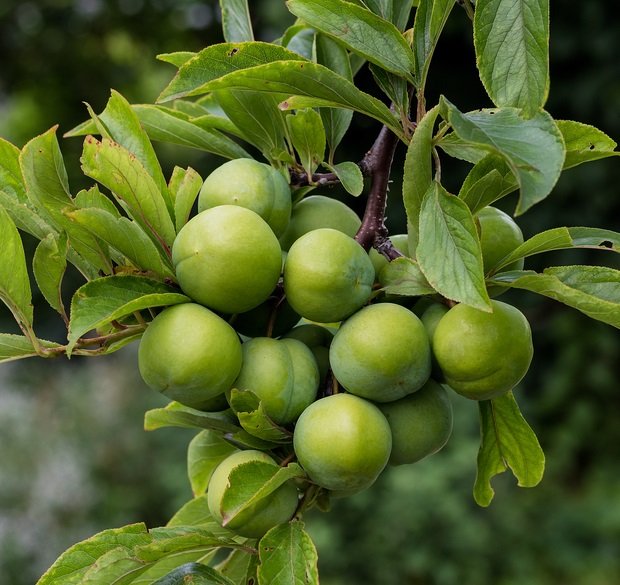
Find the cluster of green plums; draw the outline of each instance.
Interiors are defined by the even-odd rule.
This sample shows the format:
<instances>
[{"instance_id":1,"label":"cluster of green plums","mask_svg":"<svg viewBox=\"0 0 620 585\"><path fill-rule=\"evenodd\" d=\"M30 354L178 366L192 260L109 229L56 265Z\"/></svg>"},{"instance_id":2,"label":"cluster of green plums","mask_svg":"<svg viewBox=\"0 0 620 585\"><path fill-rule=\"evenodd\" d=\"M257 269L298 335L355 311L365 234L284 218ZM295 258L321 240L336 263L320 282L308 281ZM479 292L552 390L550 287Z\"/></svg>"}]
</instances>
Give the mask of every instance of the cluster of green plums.
<instances>
[{"instance_id":1,"label":"cluster of green plums","mask_svg":"<svg viewBox=\"0 0 620 585\"><path fill-rule=\"evenodd\" d=\"M377 277L388 261L373 250L369 255L354 239L361 219L339 200L313 194L292 205L291 191L283 175L270 166L245 158L223 164L206 178L198 199L198 212L180 231L171 250L179 286L194 302L164 308L150 323L139 344L139 369L146 384L183 405L205 411L228 411L232 393L251 391L272 423L292 432L292 444L267 452L247 449L234 451L213 472L207 492L212 516L223 523L222 502L233 469L252 460L276 466L295 459L306 471L308 482L288 482L227 524L241 536L258 537L275 525L291 518L299 507L300 491L313 485L335 496L353 494L370 486L387 466L413 463L443 448L452 431L452 409L449 389L473 400L489 399L511 390L527 372L533 353L529 324L520 310L495 299L490 313L461 304L450 306L436 300L394 299L377 294ZM489 206L477 214L486 272L524 240L512 218ZM406 236L393 236L393 244L407 255Z\"/></svg>"}]
</instances>

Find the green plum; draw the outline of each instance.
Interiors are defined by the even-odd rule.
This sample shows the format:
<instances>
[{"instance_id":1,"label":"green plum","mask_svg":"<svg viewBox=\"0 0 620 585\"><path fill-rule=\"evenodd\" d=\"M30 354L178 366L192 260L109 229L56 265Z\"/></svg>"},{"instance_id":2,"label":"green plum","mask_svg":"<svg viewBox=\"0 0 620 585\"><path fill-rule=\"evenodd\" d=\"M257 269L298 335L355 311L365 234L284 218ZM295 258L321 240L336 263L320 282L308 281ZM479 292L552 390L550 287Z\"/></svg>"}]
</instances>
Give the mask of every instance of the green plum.
<instances>
[{"instance_id":1,"label":"green plum","mask_svg":"<svg viewBox=\"0 0 620 585\"><path fill-rule=\"evenodd\" d=\"M452 406L447 391L439 384L430 378L423 387L415 393L390 403L380 404L379 407L388 420L392 434L392 449L389 463L393 465L398 465L414 463L429 455L437 452L446 444L452 432L453 422Z\"/></svg>"},{"instance_id":2,"label":"green plum","mask_svg":"<svg viewBox=\"0 0 620 585\"><path fill-rule=\"evenodd\" d=\"M198 198L198 212L221 205L231 204L247 208L255 212L265 220L274 232L277 237L281 236L288 225L290 218L292 206L292 200L289 185L283 176L275 169L269 165L247 158L241 158L228 161L217 168L205 179Z\"/></svg>"},{"instance_id":3,"label":"green plum","mask_svg":"<svg viewBox=\"0 0 620 585\"><path fill-rule=\"evenodd\" d=\"M487 206L479 211L476 215L480 226L480 237L485 274L493 270L501 260L524 242L523 235L519 227L509 215L495 207ZM519 259L502 268L502 271L517 270L522 270L524 265L523 259Z\"/></svg>"},{"instance_id":4,"label":"green plum","mask_svg":"<svg viewBox=\"0 0 620 585\"><path fill-rule=\"evenodd\" d=\"M243 366L233 386L240 390L249 390L258 396L267 415L276 423L284 425L294 422L306 407L315 400L319 382L319 370L313 354L309 348L297 339L284 339L278 340L265 337L257 337L243 343Z\"/></svg>"},{"instance_id":5,"label":"green plum","mask_svg":"<svg viewBox=\"0 0 620 585\"><path fill-rule=\"evenodd\" d=\"M228 523L226 527L240 535L249 538L260 538L270 529L275 526L289 521L294 514L298 504L298 493L293 483L289 481L278 488L273 493L253 504ZM235 485L230 483L230 474L235 468L244 463L255 462L267 463L276 466L276 462L266 453L256 450L247 450L234 453L222 461L214 471L209 482L207 497L208 506L212 516L218 523L223 524L222 505L222 500L227 489L234 489Z\"/></svg>"},{"instance_id":6,"label":"green plum","mask_svg":"<svg viewBox=\"0 0 620 585\"><path fill-rule=\"evenodd\" d=\"M388 265L389 260L374 248L370 248L369 255L376 273L377 275L380 273L381 269ZM402 253L403 255L408 256L408 238L407 234L398 234L390 236L390 240L395 249Z\"/></svg>"},{"instance_id":7,"label":"green plum","mask_svg":"<svg viewBox=\"0 0 620 585\"><path fill-rule=\"evenodd\" d=\"M191 302L168 307L158 314L148 326L141 339L138 352L139 371L146 384L171 399L193 408L210 410L221 403L221 395L230 388L241 368L242 354L241 343L233 328L220 317L205 307Z\"/></svg>"},{"instance_id":8,"label":"green plum","mask_svg":"<svg viewBox=\"0 0 620 585\"><path fill-rule=\"evenodd\" d=\"M314 355L318 365L321 383L325 382L330 367L329 360L329 346L333 338L333 333L326 328L316 324L306 323L294 327L282 337L296 339L308 346Z\"/></svg>"},{"instance_id":9,"label":"green plum","mask_svg":"<svg viewBox=\"0 0 620 585\"><path fill-rule=\"evenodd\" d=\"M527 372L533 356L533 347L530 327L526 318L517 308L497 300L491 300L493 311L489 313L463 304L459 304L451 308L439 322L432 340L433 352L447 384L458 393L468 398L478 400L490 399L511 390L524 376Z\"/></svg>"},{"instance_id":10,"label":"green plum","mask_svg":"<svg viewBox=\"0 0 620 585\"><path fill-rule=\"evenodd\" d=\"M195 216L180 230L173 244L172 257L179 283L183 291L195 301L217 311L225 313L238 313L250 310L267 300L278 282L281 272L281 251L278 241L270 227L261 217L251 210L233 205L221 205L204 211Z\"/></svg>"},{"instance_id":11,"label":"green plum","mask_svg":"<svg viewBox=\"0 0 620 585\"><path fill-rule=\"evenodd\" d=\"M431 343L438 324L445 314L449 311L449 307L443 303L435 302L431 302L422 312L420 319L426 330L429 339ZM434 354L431 354L431 375L436 379L443 382L443 375L438 365Z\"/></svg>"},{"instance_id":12,"label":"green plum","mask_svg":"<svg viewBox=\"0 0 620 585\"><path fill-rule=\"evenodd\" d=\"M284 266L284 287L287 298L294 310L310 321L329 323L340 321L362 307L370 298L375 275L371 260L366 252L354 239L339 231L328 228L322 228L307 233L299 238L290 248Z\"/></svg>"},{"instance_id":13,"label":"green plum","mask_svg":"<svg viewBox=\"0 0 620 585\"><path fill-rule=\"evenodd\" d=\"M330 363L335 377L344 388L353 394L378 402L387 402L399 399L420 389L431 374L431 354L428 336L420 319L409 310L399 305L387 302L370 305L360 310L345 321L335 335L330 347Z\"/></svg>"},{"instance_id":14,"label":"green plum","mask_svg":"<svg viewBox=\"0 0 620 585\"><path fill-rule=\"evenodd\" d=\"M295 241L304 234L319 228L332 228L354 237L361 225L361 220L353 210L339 200L320 195L311 195L294 205L291 215L291 220L284 234L279 238L283 250L288 250Z\"/></svg>"},{"instance_id":15,"label":"green plum","mask_svg":"<svg viewBox=\"0 0 620 585\"><path fill-rule=\"evenodd\" d=\"M319 399L307 408L298 419L294 433L294 449L299 462L313 482L326 489L351 493L362 490L372 485L388 462L392 445L392 437L389 424L377 406L366 400L350 394L341 393Z\"/></svg>"}]
</instances>

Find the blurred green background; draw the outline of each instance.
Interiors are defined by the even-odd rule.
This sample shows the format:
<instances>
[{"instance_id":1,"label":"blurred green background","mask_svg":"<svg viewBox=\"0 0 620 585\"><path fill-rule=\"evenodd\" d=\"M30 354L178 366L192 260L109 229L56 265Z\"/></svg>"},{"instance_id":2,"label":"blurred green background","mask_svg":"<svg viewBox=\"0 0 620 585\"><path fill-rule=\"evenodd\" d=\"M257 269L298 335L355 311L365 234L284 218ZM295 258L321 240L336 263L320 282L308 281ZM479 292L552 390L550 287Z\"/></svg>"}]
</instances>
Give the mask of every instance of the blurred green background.
<instances>
[{"instance_id":1,"label":"blurred green background","mask_svg":"<svg viewBox=\"0 0 620 585\"><path fill-rule=\"evenodd\" d=\"M525 293L508 296L531 319L536 351L534 365L515 394L547 454L547 473L539 488L520 490L506 474L495 481L497 497L488 509L476 508L471 495L478 442L476 405L455 397L455 433L445 450L417 465L389 470L369 491L336 502L331 514L312 513L306 521L319 547L321 580L326 585L370 584L393 585L616 585L620 580L620 333L558 304ZM174 428L146 434L142 429L143 411L165 402L145 387L137 374L135 345L118 354L98 360L29 360L0 366L0 582L15 585L31 585L65 547L104 528L145 520L149 526L162 525L191 494L185 474L185 449L192 432ZM134 102L152 102L174 71L153 56L176 50L197 50L220 39L217 2L189 0L4 0L0 5L0 135L19 145L57 123L61 134L86 118L85 101L101 111L112 87ZM551 66L552 85L547 107L553 116L591 123L620 140L620 20L610 0L583 2L556 0L552 3ZM620 230L620 163L610 158L566 172L551 197L518 220L526 236L559 225L585 225ZM470 27L463 12L455 8L431 69L429 104L441 92L463 110L490 105L475 77ZM291 20L280 0L255 0L250 3L259 39L273 40ZM194 166L204 177L219 161L195 151L157 146L165 171L178 162ZM581 251L543 256L528 263L534 269L556 263L603 263L620 268L617 256ZM340 152L341 160L359 160L377 132L376 123L356 117L348 147ZM62 323L36 298L36 326L41 337L62 339ZM82 186L78 162L81 140L62 140L74 192ZM405 229L399 196L399 175L395 173L388 222L394 233ZM17 331L6 310L0 309L0 331ZM455 164L446 183L457 185L464 170ZM516 200L509 198L502 207L511 211ZM77 281L68 275L67 295Z\"/></svg>"}]
</instances>

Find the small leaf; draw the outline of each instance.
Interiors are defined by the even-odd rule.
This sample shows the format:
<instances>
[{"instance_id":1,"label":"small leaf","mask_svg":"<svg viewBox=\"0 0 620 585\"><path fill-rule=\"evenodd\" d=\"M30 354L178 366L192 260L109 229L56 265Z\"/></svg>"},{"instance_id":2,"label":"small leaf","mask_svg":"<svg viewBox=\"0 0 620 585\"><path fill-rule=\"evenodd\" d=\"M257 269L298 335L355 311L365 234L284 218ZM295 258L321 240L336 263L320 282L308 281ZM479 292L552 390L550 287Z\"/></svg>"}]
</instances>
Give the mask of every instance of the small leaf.
<instances>
[{"instance_id":1,"label":"small leaf","mask_svg":"<svg viewBox=\"0 0 620 585\"><path fill-rule=\"evenodd\" d=\"M187 222L192 209L203 183L202 179L196 171L190 167L183 169L179 167L175 167L170 180L169 189L174 200L176 229L177 233Z\"/></svg>"},{"instance_id":2,"label":"small leaf","mask_svg":"<svg viewBox=\"0 0 620 585\"><path fill-rule=\"evenodd\" d=\"M393 260L383 267L379 274L379 281L385 293L406 296L420 296L430 294L435 294L436 291L432 288L416 262L409 258L401 257Z\"/></svg>"},{"instance_id":3,"label":"small leaf","mask_svg":"<svg viewBox=\"0 0 620 585\"><path fill-rule=\"evenodd\" d=\"M220 4L222 19L222 28L225 40L229 42L254 41L254 37L248 5L248 0L220 0Z\"/></svg>"},{"instance_id":4,"label":"small leaf","mask_svg":"<svg viewBox=\"0 0 620 585\"><path fill-rule=\"evenodd\" d=\"M412 51L400 31L392 24L366 9L341 0L288 0L286 4L290 11L305 22L325 34L334 38L362 57L384 69L413 82L414 59Z\"/></svg>"},{"instance_id":5,"label":"small leaf","mask_svg":"<svg viewBox=\"0 0 620 585\"><path fill-rule=\"evenodd\" d=\"M474 489L474 497L479 506L488 506L495 495L489 480L510 468L518 481L520 487L534 487L541 481L544 471L545 461L544 454L534 433L523 417L512 393L509 392L497 398L479 402L481 431L481 443L478 455L478 469Z\"/></svg>"},{"instance_id":6,"label":"small leaf","mask_svg":"<svg viewBox=\"0 0 620 585\"><path fill-rule=\"evenodd\" d=\"M350 194L356 197L362 194L364 186L364 177L358 165L352 162L344 162L334 165L326 165L330 170L336 174L343 188Z\"/></svg>"},{"instance_id":7,"label":"small leaf","mask_svg":"<svg viewBox=\"0 0 620 585\"><path fill-rule=\"evenodd\" d=\"M180 51L172 53L166 53L157 55L157 59L163 62L170 63L178 68L180 67L189 60L197 54L195 52L183 51Z\"/></svg>"},{"instance_id":8,"label":"small leaf","mask_svg":"<svg viewBox=\"0 0 620 585\"><path fill-rule=\"evenodd\" d=\"M434 183L428 191L422 203L419 226L419 243L417 249L417 258L420 268L431 286L446 298L466 304L484 311L491 311L491 306L484 280L482 253L473 217L467 205L456 197L447 193L438 183Z\"/></svg>"},{"instance_id":9,"label":"small leaf","mask_svg":"<svg viewBox=\"0 0 620 585\"><path fill-rule=\"evenodd\" d=\"M0 333L0 362L7 362L30 357L34 357L39 355L29 338L19 335ZM62 347L57 343L39 339L38 342L42 347L48 349Z\"/></svg>"},{"instance_id":10,"label":"small leaf","mask_svg":"<svg viewBox=\"0 0 620 585\"><path fill-rule=\"evenodd\" d=\"M191 585L235 585L233 581L224 576L213 568L206 565L193 562L195 563L188 563L177 568L172 571L167 575L152 583L155 585Z\"/></svg>"},{"instance_id":11,"label":"small leaf","mask_svg":"<svg viewBox=\"0 0 620 585\"><path fill-rule=\"evenodd\" d=\"M60 236L51 233L40 242L35 251L33 259L33 268L34 276L40 291L51 307L59 313L68 322L61 294L61 286L66 267L67 241L65 233Z\"/></svg>"},{"instance_id":12,"label":"small leaf","mask_svg":"<svg viewBox=\"0 0 620 585\"><path fill-rule=\"evenodd\" d=\"M317 564L318 556L314 543L304 528L303 521L293 521L273 528L259 541L259 554L260 564L258 570L258 585L318 585L319 579Z\"/></svg>"},{"instance_id":13,"label":"small leaf","mask_svg":"<svg viewBox=\"0 0 620 585\"><path fill-rule=\"evenodd\" d=\"M314 110L309 108L307 109L299 110L294 114L289 114L286 119L290 137L293 146L297 152L301 164L308 176L312 175L323 160L326 144L326 135L321 116Z\"/></svg>"},{"instance_id":14,"label":"small leaf","mask_svg":"<svg viewBox=\"0 0 620 585\"><path fill-rule=\"evenodd\" d=\"M218 522L214 520L209 510L207 493L187 501L173 516L166 525L168 527L193 526L198 526L203 527L216 536L230 537L232 533L229 530L222 528Z\"/></svg>"},{"instance_id":15,"label":"small leaf","mask_svg":"<svg viewBox=\"0 0 620 585\"><path fill-rule=\"evenodd\" d=\"M221 434L208 430L204 430L197 434L191 441L188 447L188 474L192 491L195 496L205 493L211 476L215 468L228 456L237 450L222 438Z\"/></svg>"},{"instance_id":16,"label":"small leaf","mask_svg":"<svg viewBox=\"0 0 620 585\"><path fill-rule=\"evenodd\" d=\"M68 338L67 354L70 355L71 351L81 336L90 331L138 311L149 308L172 305L191 301L188 297L179 293L174 288L148 278L128 275L117 275L98 279L87 283L78 289L73 296L71 304L71 317Z\"/></svg>"},{"instance_id":17,"label":"small leaf","mask_svg":"<svg viewBox=\"0 0 620 585\"><path fill-rule=\"evenodd\" d=\"M217 431L221 433L235 433L241 429L232 422L230 417L223 413L206 413L180 404L176 402L171 402L166 407L162 408L151 409L145 413L144 430L151 431L167 427L173 427L207 429Z\"/></svg>"},{"instance_id":18,"label":"small leaf","mask_svg":"<svg viewBox=\"0 0 620 585\"><path fill-rule=\"evenodd\" d=\"M556 123L563 136L566 147L566 158L564 164L564 169L568 169L583 163L613 156L620 156L620 152L614 150L618 144L603 132L592 126L574 121L557 120Z\"/></svg>"},{"instance_id":19,"label":"small leaf","mask_svg":"<svg viewBox=\"0 0 620 585\"><path fill-rule=\"evenodd\" d=\"M476 163L466 177L460 189L459 196L469 207L474 215L483 208L493 203L517 189L518 185L513 174L503 158L495 154L489 154Z\"/></svg>"},{"instance_id":20,"label":"small leaf","mask_svg":"<svg viewBox=\"0 0 620 585\"><path fill-rule=\"evenodd\" d=\"M404 117L407 113L409 109L409 105L408 84L404 79L386 71L371 63L369 68L378 86L385 94L394 105L395 109Z\"/></svg>"},{"instance_id":21,"label":"small leaf","mask_svg":"<svg viewBox=\"0 0 620 585\"><path fill-rule=\"evenodd\" d=\"M248 552L239 550L235 550L230 553L228 557L221 562L216 567L223 575L229 577L236 585L255 585L257 577L256 575L258 563L258 559L256 554L248 554Z\"/></svg>"},{"instance_id":22,"label":"small leaf","mask_svg":"<svg viewBox=\"0 0 620 585\"><path fill-rule=\"evenodd\" d=\"M477 0L474 21L474 40L477 64L481 79L489 96L497 107L514 107L522 109L527 118L533 117L545 104L549 89L549 0Z\"/></svg>"}]
</instances>

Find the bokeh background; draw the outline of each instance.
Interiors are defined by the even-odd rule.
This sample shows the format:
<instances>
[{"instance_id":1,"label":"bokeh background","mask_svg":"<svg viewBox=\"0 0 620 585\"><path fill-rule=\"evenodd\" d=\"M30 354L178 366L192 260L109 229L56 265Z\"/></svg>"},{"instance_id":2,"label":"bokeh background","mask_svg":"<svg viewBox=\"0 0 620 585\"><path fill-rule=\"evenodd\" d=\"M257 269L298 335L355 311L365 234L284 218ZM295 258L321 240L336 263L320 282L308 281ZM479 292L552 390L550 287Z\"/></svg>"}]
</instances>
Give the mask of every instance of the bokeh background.
<instances>
[{"instance_id":1,"label":"bokeh background","mask_svg":"<svg viewBox=\"0 0 620 585\"><path fill-rule=\"evenodd\" d=\"M507 298L525 312L532 323L536 353L533 367L515 394L547 454L547 470L541 486L525 491L505 474L494 481L497 497L488 509L477 508L471 496L478 443L477 410L469 401L454 398L455 426L453 438L442 452L413 466L391 469L374 487L350 499L336 501L331 514L312 513L306 520L319 548L322 583L329 585L370 584L393 585L618 585L620 573L620 332L560 305L529 294L508 293ZM142 429L144 411L165 402L144 386L137 372L135 345L117 354L97 360L28 360L0 366L0 582L15 585L32 585L63 549L99 530L138 521L161 526L191 495L185 472L185 448L193 432L173 428L146 434ZM57 123L61 134L86 118L85 101L101 111L113 87L133 102L152 102L174 72L170 66L154 60L156 54L179 50L197 50L221 39L217 2L206 0L4 0L0 5L0 135L19 145ZM552 1L551 90L547 107L554 117L590 122L620 140L620 16L611 0ZM526 236L560 225L586 225L620 230L620 162L611 158L565 172L551 197L518 220ZM455 7L431 69L429 104L441 92L463 110L490 105L475 77L470 25L462 11ZM281 0L254 0L250 3L258 38L271 41L291 20ZM176 163L191 164L204 176L220 161L195 151L157 146L166 173ZM542 256L528 263L534 269L557 263L603 263L620 268L616 255L580 251ZM370 145L377 124L356 116L348 147L340 151L341 160L358 160ZM37 330L42 338L63 339L62 323L35 297ZM79 170L80 139L61 140L74 192L83 185ZM405 228L398 173L394 175L388 222L394 234ZM4 307L0 311L0 331L17 331ZM455 164L446 181L457 186L464 170ZM79 281L70 273L66 282L67 296ZM511 196L501 204L509 212L516 202ZM34 242L25 237L26 248L32 252ZM345 199L359 211L360 201Z\"/></svg>"}]
</instances>

